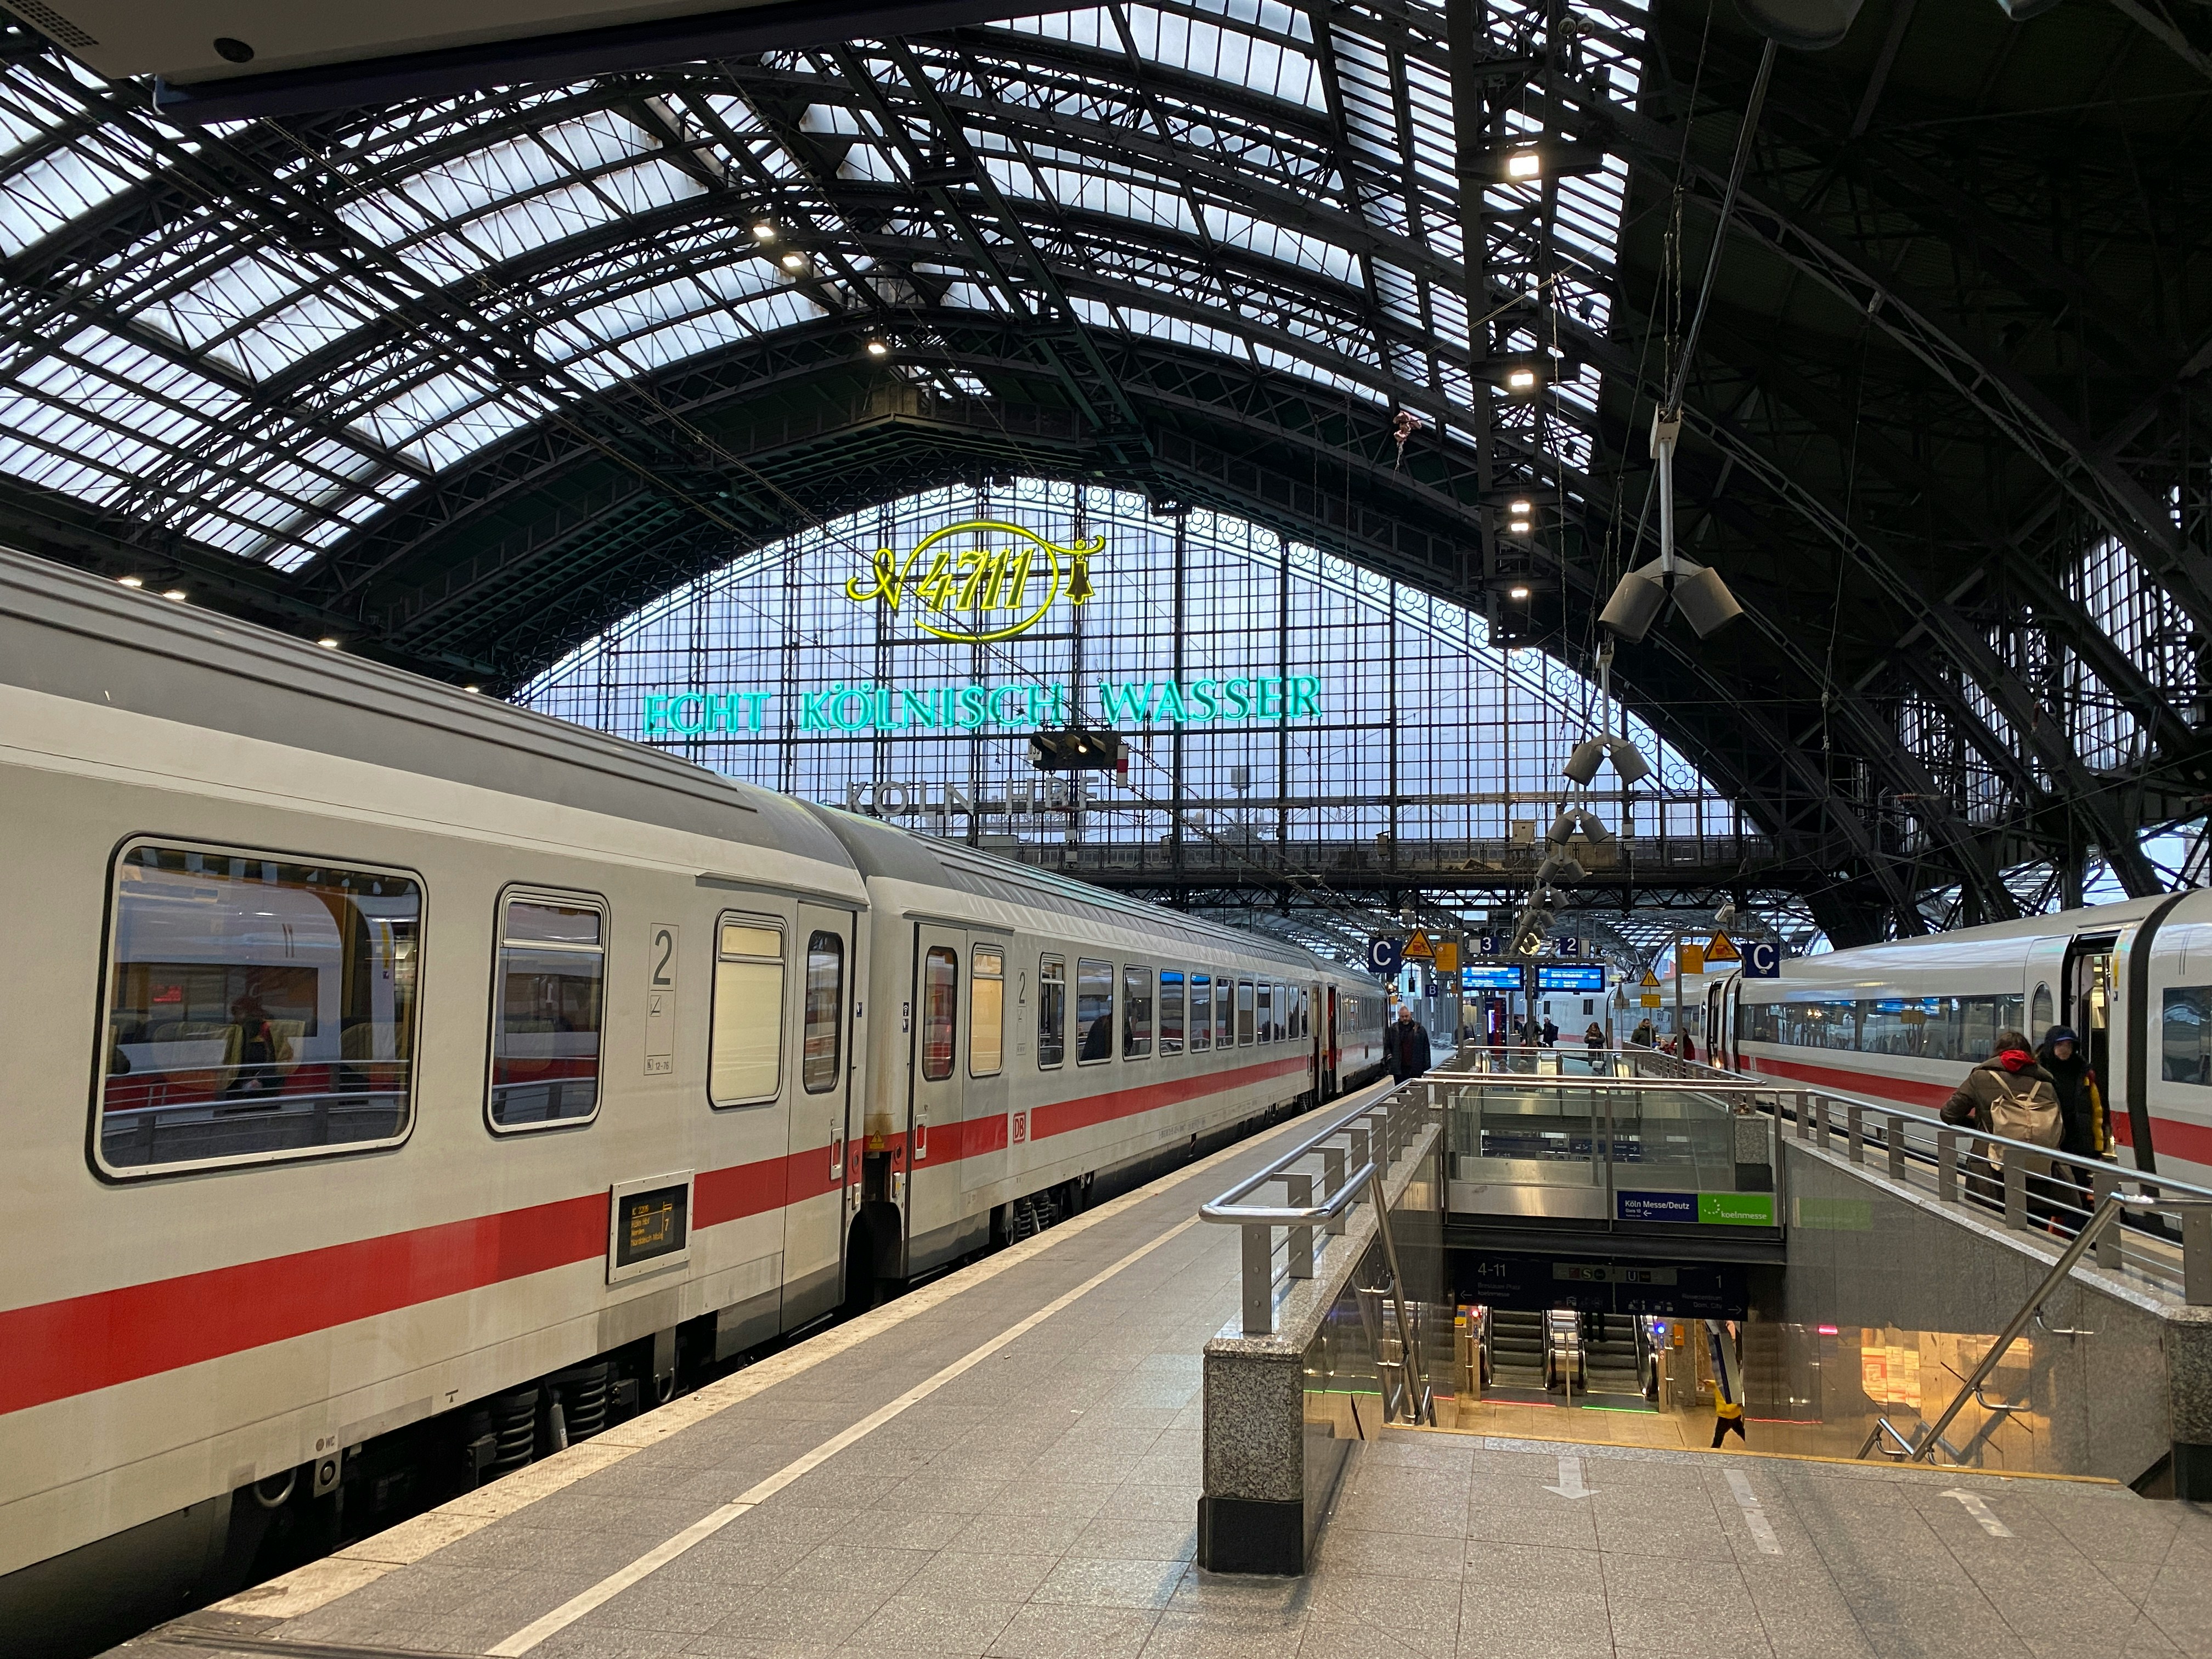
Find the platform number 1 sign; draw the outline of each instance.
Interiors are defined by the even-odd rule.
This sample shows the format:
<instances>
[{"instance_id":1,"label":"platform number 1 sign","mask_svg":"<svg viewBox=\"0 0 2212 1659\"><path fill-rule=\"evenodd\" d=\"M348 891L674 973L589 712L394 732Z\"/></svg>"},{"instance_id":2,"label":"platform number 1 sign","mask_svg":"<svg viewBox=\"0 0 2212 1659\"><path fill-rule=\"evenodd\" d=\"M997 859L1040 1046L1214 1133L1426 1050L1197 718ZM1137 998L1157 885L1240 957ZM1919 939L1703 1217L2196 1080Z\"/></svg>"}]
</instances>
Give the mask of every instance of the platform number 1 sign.
<instances>
[{"instance_id":1,"label":"platform number 1 sign","mask_svg":"<svg viewBox=\"0 0 2212 1659\"><path fill-rule=\"evenodd\" d=\"M649 930L645 1070L647 1076L672 1075L675 1049L678 969L680 949L680 927L672 924L653 924Z\"/></svg>"}]
</instances>

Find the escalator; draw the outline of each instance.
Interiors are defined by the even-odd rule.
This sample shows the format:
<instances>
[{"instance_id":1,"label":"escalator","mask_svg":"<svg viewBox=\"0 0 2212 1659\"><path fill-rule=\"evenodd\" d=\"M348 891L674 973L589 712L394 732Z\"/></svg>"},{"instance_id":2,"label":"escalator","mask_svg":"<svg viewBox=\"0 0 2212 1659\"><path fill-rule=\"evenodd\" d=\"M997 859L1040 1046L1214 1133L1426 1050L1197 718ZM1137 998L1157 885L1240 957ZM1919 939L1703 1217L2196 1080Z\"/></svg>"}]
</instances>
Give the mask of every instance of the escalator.
<instances>
[{"instance_id":1,"label":"escalator","mask_svg":"<svg viewBox=\"0 0 2212 1659\"><path fill-rule=\"evenodd\" d=\"M1499 1400L1540 1401L1546 1399L1546 1314L1492 1308L1489 1310L1487 1334L1489 1375L1486 1394Z\"/></svg>"},{"instance_id":2,"label":"escalator","mask_svg":"<svg viewBox=\"0 0 2212 1659\"><path fill-rule=\"evenodd\" d=\"M1589 1405L1593 1407L1633 1410L1655 1410L1647 1398L1647 1387L1656 1374L1650 1362L1650 1348L1644 1320L1632 1315L1583 1315L1582 1322L1582 1345Z\"/></svg>"}]
</instances>

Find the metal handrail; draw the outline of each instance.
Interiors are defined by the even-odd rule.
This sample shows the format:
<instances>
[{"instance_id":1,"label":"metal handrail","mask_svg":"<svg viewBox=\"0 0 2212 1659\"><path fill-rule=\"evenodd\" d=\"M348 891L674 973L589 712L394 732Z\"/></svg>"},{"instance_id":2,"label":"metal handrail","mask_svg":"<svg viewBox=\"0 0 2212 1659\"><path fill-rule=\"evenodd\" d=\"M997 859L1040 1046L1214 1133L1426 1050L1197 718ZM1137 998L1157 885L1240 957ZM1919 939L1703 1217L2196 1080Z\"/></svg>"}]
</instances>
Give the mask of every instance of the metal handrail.
<instances>
[{"instance_id":1,"label":"metal handrail","mask_svg":"<svg viewBox=\"0 0 2212 1659\"><path fill-rule=\"evenodd\" d=\"M1341 1217L1364 1195L1375 1202L1379 1241L1392 1279L1391 1291L1406 1374L1405 1405L1413 1420L1424 1420L1432 1411L1424 1367L1406 1301L1403 1276L1389 1217L1386 1176L1413 1139L1409 1118L1425 1119L1435 1103L1435 1079L1412 1079L1349 1111L1316 1134L1277 1156L1261 1170L1199 1206L1201 1220L1241 1228L1243 1328L1247 1335L1272 1334L1273 1328L1273 1229L1284 1226L1291 1233L1285 1276L1294 1279L1316 1276L1315 1231L1320 1227L1334 1235L1347 1231ZM1251 1205L1240 1201L1258 1188L1279 1179L1291 1188L1287 1205ZM1315 1176L1291 1167L1319 1152L1326 1191L1316 1200L1312 1189Z\"/></svg>"}]
</instances>

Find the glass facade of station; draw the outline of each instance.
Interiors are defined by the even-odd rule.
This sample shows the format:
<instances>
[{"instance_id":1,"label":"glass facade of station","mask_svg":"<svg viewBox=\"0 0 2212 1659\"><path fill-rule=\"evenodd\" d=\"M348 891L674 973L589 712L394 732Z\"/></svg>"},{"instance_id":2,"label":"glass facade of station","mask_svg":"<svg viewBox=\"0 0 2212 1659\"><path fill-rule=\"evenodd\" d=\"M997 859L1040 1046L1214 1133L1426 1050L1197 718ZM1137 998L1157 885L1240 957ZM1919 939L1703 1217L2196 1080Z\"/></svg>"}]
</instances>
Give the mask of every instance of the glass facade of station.
<instances>
[{"instance_id":1,"label":"glass facade of station","mask_svg":"<svg viewBox=\"0 0 2212 1659\"><path fill-rule=\"evenodd\" d=\"M574 651L516 694L525 706L658 745L759 785L948 831L1041 840L1158 842L1181 811L1185 836L1290 843L1512 840L1514 823L1547 819L1563 789L1560 761L1601 720L1593 684L1540 652L1493 648L1480 617L1245 521L1206 512L1155 517L1142 495L1024 479L915 495L747 554L651 604ZM1718 836L1741 830L1735 811L1648 728L1632 721L1632 734L1657 769L1626 806L1630 834ZM1028 763L1030 732L1072 722L1121 731L1131 742L1127 772L1042 775ZM1605 817L1622 826L1617 792Z\"/></svg>"}]
</instances>

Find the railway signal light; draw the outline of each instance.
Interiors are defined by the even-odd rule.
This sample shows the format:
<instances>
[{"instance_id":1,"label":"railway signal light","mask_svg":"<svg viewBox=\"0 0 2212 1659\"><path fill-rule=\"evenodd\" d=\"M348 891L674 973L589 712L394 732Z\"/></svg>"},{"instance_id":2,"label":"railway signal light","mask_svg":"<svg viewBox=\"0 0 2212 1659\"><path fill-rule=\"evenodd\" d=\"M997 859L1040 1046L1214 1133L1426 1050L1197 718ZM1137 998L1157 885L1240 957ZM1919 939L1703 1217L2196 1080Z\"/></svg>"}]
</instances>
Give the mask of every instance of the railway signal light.
<instances>
[{"instance_id":1,"label":"railway signal light","mask_svg":"<svg viewBox=\"0 0 2212 1659\"><path fill-rule=\"evenodd\" d=\"M1121 769L1124 755L1124 740L1118 732L1083 728L1036 732L1030 738L1030 762L1036 769L1062 771L1091 770L1114 771Z\"/></svg>"}]
</instances>

